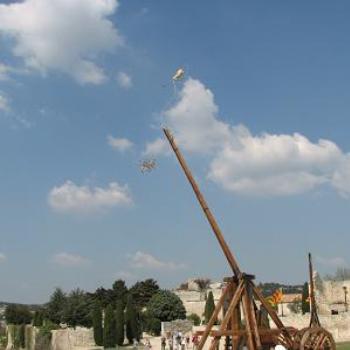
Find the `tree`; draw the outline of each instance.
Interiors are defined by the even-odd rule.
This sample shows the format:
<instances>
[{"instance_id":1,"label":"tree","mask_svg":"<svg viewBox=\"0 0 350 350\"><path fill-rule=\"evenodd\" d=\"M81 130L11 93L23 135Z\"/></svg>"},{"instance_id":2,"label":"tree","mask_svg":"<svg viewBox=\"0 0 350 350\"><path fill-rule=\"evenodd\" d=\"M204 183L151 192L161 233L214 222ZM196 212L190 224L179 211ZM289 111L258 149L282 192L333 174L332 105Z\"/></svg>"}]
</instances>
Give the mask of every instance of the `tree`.
<instances>
[{"instance_id":1,"label":"tree","mask_svg":"<svg viewBox=\"0 0 350 350\"><path fill-rule=\"evenodd\" d=\"M147 325L147 329L150 334L154 336L159 336L161 332L161 322L160 320L156 318L151 318L153 319L149 319Z\"/></svg>"},{"instance_id":2,"label":"tree","mask_svg":"<svg viewBox=\"0 0 350 350\"><path fill-rule=\"evenodd\" d=\"M24 349L25 347L25 324L20 324L22 325L18 326L19 327L18 332L18 341L20 348Z\"/></svg>"},{"instance_id":3,"label":"tree","mask_svg":"<svg viewBox=\"0 0 350 350\"><path fill-rule=\"evenodd\" d=\"M125 329L124 310L124 305L123 303L120 299L117 303L115 316L116 320L116 344L120 346L124 344L125 333Z\"/></svg>"},{"instance_id":4,"label":"tree","mask_svg":"<svg viewBox=\"0 0 350 350\"><path fill-rule=\"evenodd\" d=\"M112 286L112 290L113 302L116 307L116 303L120 300L123 302L124 308L127 300L128 289L125 284L125 281L120 279L114 282Z\"/></svg>"},{"instance_id":5,"label":"tree","mask_svg":"<svg viewBox=\"0 0 350 350\"><path fill-rule=\"evenodd\" d=\"M109 305L105 310L104 322L103 343L104 348L110 348L115 347L116 343L116 324L115 319L114 310L112 305Z\"/></svg>"},{"instance_id":6,"label":"tree","mask_svg":"<svg viewBox=\"0 0 350 350\"><path fill-rule=\"evenodd\" d=\"M44 315L44 311L42 309L38 309L40 310L35 311L33 321L33 326L37 327L41 327L43 325Z\"/></svg>"},{"instance_id":7,"label":"tree","mask_svg":"<svg viewBox=\"0 0 350 350\"><path fill-rule=\"evenodd\" d=\"M187 319L193 322L194 326L199 326L201 321L200 317L197 314L194 313L190 314L188 317L187 315Z\"/></svg>"},{"instance_id":8,"label":"tree","mask_svg":"<svg viewBox=\"0 0 350 350\"><path fill-rule=\"evenodd\" d=\"M302 314L304 314L310 312L309 292L309 287L307 282L305 282L303 286L302 299L302 305L301 310L302 308Z\"/></svg>"},{"instance_id":9,"label":"tree","mask_svg":"<svg viewBox=\"0 0 350 350\"><path fill-rule=\"evenodd\" d=\"M31 323L32 317L32 315L28 306L15 304L10 304L6 307L5 312L5 318L7 323L10 324L20 325L21 324L27 324Z\"/></svg>"},{"instance_id":10,"label":"tree","mask_svg":"<svg viewBox=\"0 0 350 350\"><path fill-rule=\"evenodd\" d=\"M91 313L93 308L90 297L83 291L78 288L70 292L70 294L66 297L62 312L62 321L66 323L71 327L82 326L89 328L92 326Z\"/></svg>"},{"instance_id":11,"label":"tree","mask_svg":"<svg viewBox=\"0 0 350 350\"><path fill-rule=\"evenodd\" d=\"M57 325L61 323L63 315L63 311L66 304L67 298L65 293L60 288L56 288L52 295L51 294L50 300L47 304L46 306L47 312L47 316L49 320Z\"/></svg>"},{"instance_id":12,"label":"tree","mask_svg":"<svg viewBox=\"0 0 350 350\"><path fill-rule=\"evenodd\" d=\"M181 300L178 296L171 292L166 290L160 290L151 298L146 307L147 309L147 314L150 319L154 318L158 319L163 322L166 321L172 321L178 319L186 319L186 311L183 304Z\"/></svg>"},{"instance_id":13,"label":"tree","mask_svg":"<svg viewBox=\"0 0 350 350\"><path fill-rule=\"evenodd\" d=\"M92 321L94 337L95 342L97 346L102 346L103 344L103 335L102 316L102 310L99 305L95 305L92 315Z\"/></svg>"},{"instance_id":14,"label":"tree","mask_svg":"<svg viewBox=\"0 0 350 350\"><path fill-rule=\"evenodd\" d=\"M146 306L148 302L152 297L155 294L159 291L159 287L157 282L153 279L146 279L146 280L140 282L140 281L136 282L130 289L129 292L132 296L134 301L135 306L140 310L141 310Z\"/></svg>"},{"instance_id":15,"label":"tree","mask_svg":"<svg viewBox=\"0 0 350 350\"><path fill-rule=\"evenodd\" d=\"M126 335L127 338L130 344L132 343L134 339L140 340L140 326L138 317L137 313L132 296L130 293L127 298L126 310L125 313Z\"/></svg>"},{"instance_id":16,"label":"tree","mask_svg":"<svg viewBox=\"0 0 350 350\"><path fill-rule=\"evenodd\" d=\"M206 325L209 321L215 309L215 306L214 299L212 291L211 290L208 294L207 300L206 301L204 315Z\"/></svg>"},{"instance_id":17,"label":"tree","mask_svg":"<svg viewBox=\"0 0 350 350\"><path fill-rule=\"evenodd\" d=\"M195 284L196 282L198 286L200 290L200 291L204 291L209 288L211 281L209 278L198 278L194 280Z\"/></svg>"}]
</instances>

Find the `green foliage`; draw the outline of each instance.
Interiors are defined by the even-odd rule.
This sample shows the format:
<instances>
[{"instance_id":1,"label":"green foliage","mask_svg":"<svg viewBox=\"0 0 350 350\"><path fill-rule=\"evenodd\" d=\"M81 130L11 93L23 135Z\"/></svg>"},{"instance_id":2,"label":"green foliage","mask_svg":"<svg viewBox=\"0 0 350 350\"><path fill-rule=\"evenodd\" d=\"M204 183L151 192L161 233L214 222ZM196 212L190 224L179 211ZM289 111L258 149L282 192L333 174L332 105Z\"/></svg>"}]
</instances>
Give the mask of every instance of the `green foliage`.
<instances>
[{"instance_id":1,"label":"green foliage","mask_svg":"<svg viewBox=\"0 0 350 350\"><path fill-rule=\"evenodd\" d=\"M14 349L19 349L21 345L20 333L19 330L20 326L15 324L11 330L12 332L12 336Z\"/></svg>"},{"instance_id":2,"label":"green foliage","mask_svg":"<svg viewBox=\"0 0 350 350\"><path fill-rule=\"evenodd\" d=\"M193 313L188 316L187 317L188 320L193 321L194 326L199 326L201 321L200 317L197 314Z\"/></svg>"},{"instance_id":3,"label":"green foliage","mask_svg":"<svg viewBox=\"0 0 350 350\"><path fill-rule=\"evenodd\" d=\"M134 301L135 306L140 310L142 310L147 304L154 294L155 294L159 291L159 287L157 282L153 279L146 279L146 280L139 282L141 281L136 282L130 289L129 292L132 296Z\"/></svg>"},{"instance_id":4,"label":"green foliage","mask_svg":"<svg viewBox=\"0 0 350 350\"><path fill-rule=\"evenodd\" d=\"M123 345L125 337L125 328L124 309L124 305L121 299L117 303L115 315L116 323L116 342L119 346Z\"/></svg>"},{"instance_id":5,"label":"green foliage","mask_svg":"<svg viewBox=\"0 0 350 350\"><path fill-rule=\"evenodd\" d=\"M104 325L103 344L104 348L110 348L115 347L116 343L116 324L113 306L109 305L105 310Z\"/></svg>"},{"instance_id":6,"label":"green foliage","mask_svg":"<svg viewBox=\"0 0 350 350\"><path fill-rule=\"evenodd\" d=\"M308 284L306 281L303 286L302 299L302 303L301 308L302 314L309 313L310 311L310 304L308 301L309 293L309 289Z\"/></svg>"},{"instance_id":7,"label":"green foliage","mask_svg":"<svg viewBox=\"0 0 350 350\"><path fill-rule=\"evenodd\" d=\"M0 349L3 348L4 350L7 345L7 341L8 341L7 337L7 333L5 325L4 325L0 323Z\"/></svg>"},{"instance_id":8,"label":"green foliage","mask_svg":"<svg viewBox=\"0 0 350 350\"><path fill-rule=\"evenodd\" d=\"M44 315L44 310L40 309L36 311L35 310L33 321L33 326L37 327L41 327L43 325Z\"/></svg>"},{"instance_id":9,"label":"green foliage","mask_svg":"<svg viewBox=\"0 0 350 350\"><path fill-rule=\"evenodd\" d=\"M39 331L36 335L35 344L35 350L46 350L50 349L50 344L52 336L52 335L51 331L59 328L58 327L58 326L52 322L48 320L49 321L45 321L42 327L40 327Z\"/></svg>"},{"instance_id":10,"label":"green foliage","mask_svg":"<svg viewBox=\"0 0 350 350\"><path fill-rule=\"evenodd\" d=\"M18 344L20 348L25 348L25 324L21 324L23 325L18 326Z\"/></svg>"},{"instance_id":11,"label":"green foliage","mask_svg":"<svg viewBox=\"0 0 350 350\"><path fill-rule=\"evenodd\" d=\"M92 322L94 335L94 339L97 346L102 346L103 344L103 338L102 313L102 309L97 305L96 305L93 310L92 317Z\"/></svg>"},{"instance_id":12,"label":"green foliage","mask_svg":"<svg viewBox=\"0 0 350 350\"><path fill-rule=\"evenodd\" d=\"M63 318L63 312L66 305L67 299L67 297L65 293L60 288L56 288L53 294L51 295L50 300L46 306L47 314L48 319L52 322L57 325L61 323Z\"/></svg>"},{"instance_id":13,"label":"green foliage","mask_svg":"<svg viewBox=\"0 0 350 350\"><path fill-rule=\"evenodd\" d=\"M102 287L98 288L94 293L90 293L89 295L94 305L95 304L99 304L102 308L106 308L109 305L113 305L115 308L117 300L122 300L125 307L128 290L123 280L118 280L113 283L112 289L106 289Z\"/></svg>"},{"instance_id":14,"label":"green foliage","mask_svg":"<svg viewBox=\"0 0 350 350\"><path fill-rule=\"evenodd\" d=\"M5 318L7 323L9 324L13 324L17 325L22 324L27 324L31 323L32 317L32 315L28 307L28 306L23 305L11 304L6 307L5 312Z\"/></svg>"},{"instance_id":15,"label":"green foliage","mask_svg":"<svg viewBox=\"0 0 350 350\"><path fill-rule=\"evenodd\" d=\"M113 283L112 288L113 303L116 307L116 303L119 301L122 301L124 306L125 307L127 299L128 289L125 284L125 281L119 279Z\"/></svg>"},{"instance_id":16,"label":"green foliage","mask_svg":"<svg viewBox=\"0 0 350 350\"><path fill-rule=\"evenodd\" d=\"M151 335L155 336L159 336L161 332L161 322L159 319L155 318L152 318L148 320L147 325L147 330Z\"/></svg>"},{"instance_id":17,"label":"green foliage","mask_svg":"<svg viewBox=\"0 0 350 350\"><path fill-rule=\"evenodd\" d=\"M140 324L137 313L132 296L130 293L127 298L126 310L125 313L126 335L127 339L131 345L134 339L140 340Z\"/></svg>"},{"instance_id":18,"label":"green foliage","mask_svg":"<svg viewBox=\"0 0 350 350\"><path fill-rule=\"evenodd\" d=\"M209 321L215 309L215 306L214 299L212 291L211 290L208 294L207 300L206 301L204 315L205 323L207 324Z\"/></svg>"},{"instance_id":19,"label":"green foliage","mask_svg":"<svg viewBox=\"0 0 350 350\"><path fill-rule=\"evenodd\" d=\"M186 311L181 300L178 296L171 292L166 290L160 290L151 298L146 307L147 311L147 315L149 319L157 319L161 321L170 321L178 319L186 319Z\"/></svg>"},{"instance_id":20,"label":"green foliage","mask_svg":"<svg viewBox=\"0 0 350 350\"><path fill-rule=\"evenodd\" d=\"M63 305L63 309L61 313L62 321L66 323L71 327L82 326L89 328L92 326L91 314L92 310L91 300L89 296L83 291L78 288L78 289L72 291L69 295L65 297L65 301Z\"/></svg>"}]
</instances>

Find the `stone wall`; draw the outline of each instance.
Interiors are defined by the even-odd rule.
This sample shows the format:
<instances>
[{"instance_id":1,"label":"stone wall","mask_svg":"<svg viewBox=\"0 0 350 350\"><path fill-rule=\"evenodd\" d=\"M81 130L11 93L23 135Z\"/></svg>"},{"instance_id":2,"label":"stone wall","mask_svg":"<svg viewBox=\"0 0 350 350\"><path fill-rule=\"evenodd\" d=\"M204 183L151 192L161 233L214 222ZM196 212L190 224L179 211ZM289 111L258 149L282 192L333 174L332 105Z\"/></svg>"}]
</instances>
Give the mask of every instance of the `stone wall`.
<instances>
[{"instance_id":1,"label":"stone wall","mask_svg":"<svg viewBox=\"0 0 350 350\"><path fill-rule=\"evenodd\" d=\"M206 291L207 292L180 290L175 290L174 292L182 301L186 310L186 314L189 315L193 313L198 315L200 318L203 315L206 301L205 302L205 297L207 293L212 292L214 297L215 304L220 298L222 293L221 284L217 283L218 284L212 284L211 287L217 287L215 288L211 288Z\"/></svg>"},{"instance_id":2,"label":"stone wall","mask_svg":"<svg viewBox=\"0 0 350 350\"><path fill-rule=\"evenodd\" d=\"M320 321L322 326L330 332L331 332L336 342L350 341L350 314L346 313L337 315L319 316ZM298 329L301 329L309 326L310 318L310 314L300 315L302 314L290 314L289 316L281 318L284 325L294 327ZM273 322L270 322L271 326L273 326Z\"/></svg>"},{"instance_id":3,"label":"stone wall","mask_svg":"<svg viewBox=\"0 0 350 350\"><path fill-rule=\"evenodd\" d=\"M73 350L78 347L82 347L87 348L92 347L96 348L93 335L93 331L94 330L80 327L75 328L77 329L71 329L71 328L56 330L52 331L52 339L51 344L52 346L52 350Z\"/></svg>"},{"instance_id":4,"label":"stone wall","mask_svg":"<svg viewBox=\"0 0 350 350\"><path fill-rule=\"evenodd\" d=\"M345 302L344 290L343 287L346 287L350 294L350 280L342 281L323 281L321 280L317 289L316 290L316 296L318 309L320 314L324 314L326 315L331 313L331 310L336 310L343 313L346 309L344 302ZM349 294L347 299L349 300Z\"/></svg>"}]
</instances>

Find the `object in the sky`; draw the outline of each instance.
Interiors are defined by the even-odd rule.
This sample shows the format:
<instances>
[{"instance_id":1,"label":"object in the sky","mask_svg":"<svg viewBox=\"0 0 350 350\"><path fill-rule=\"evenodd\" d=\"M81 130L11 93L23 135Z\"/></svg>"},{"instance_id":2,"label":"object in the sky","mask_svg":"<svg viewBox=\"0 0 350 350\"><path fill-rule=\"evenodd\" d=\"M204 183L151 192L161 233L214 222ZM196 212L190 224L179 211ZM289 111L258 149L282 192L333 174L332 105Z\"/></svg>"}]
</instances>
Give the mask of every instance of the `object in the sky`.
<instances>
[{"instance_id":1,"label":"object in the sky","mask_svg":"<svg viewBox=\"0 0 350 350\"><path fill-rule=\"evenodd\" d=\"M185 74L185 70L182 68L178 68L172 78L173 81L178 81L183 79Z\"/></svg>"},{"instance_id":2,"label":"object in the sky","mask_svg":"<svg viewBox=\"0 0 350 350\"><path fill-rule=\"evenodd\" d=\"M150 172L156 168L157 166L156 160L154 159L145 159L140 161L140 171L143 173Z\"/></svg>"}]
</instances>

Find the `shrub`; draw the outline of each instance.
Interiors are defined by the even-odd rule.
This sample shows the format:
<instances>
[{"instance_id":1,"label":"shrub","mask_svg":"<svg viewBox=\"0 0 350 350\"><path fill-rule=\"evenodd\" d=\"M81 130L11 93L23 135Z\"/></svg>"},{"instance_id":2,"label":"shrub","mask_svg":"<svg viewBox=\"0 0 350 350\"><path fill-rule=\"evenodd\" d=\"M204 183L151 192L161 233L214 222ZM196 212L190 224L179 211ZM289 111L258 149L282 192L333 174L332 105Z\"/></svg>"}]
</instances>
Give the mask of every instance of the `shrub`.
<instances>
[{"instance_id":1,"label":"shrub","mask_svg":"<svg viewBox=\"0 0 350 350\"><path fill-rule=\"evenodd\" d=\"M149 318L147 325L148 331L151 335L155 336L159 336L161 332L161 322L159 319L155 318L151 318L150 320Z\"/></svg>"},{"instance_id":2,"label":"shrub","mask_svg":"<svg viewBox=\"0 0 350 350\"><path fill-rule=\"evenodd\" d=\"M193 313L188 316L187 317L188 320L193 321L194 326L199 326L201 321L200 317L197 314Z\"/></svg>"},{"instance_id":3,"label":"shrub","mask_svg":"<svg viewBox=\"0 0 350 350\"><path fill-rule=\"evenodd\" d=\"M18 325L23 324L27 324L31 323L32 317L32 315L29 308L28 307L24 305L11 304L6 307L5 312L5 317L7 324L13 324Z\"/></svg>"}]
</instances>

